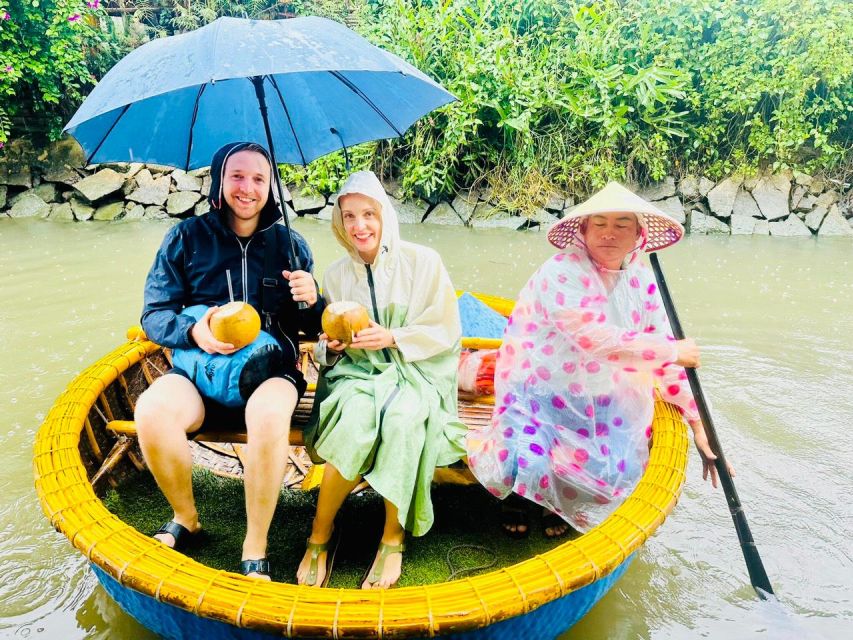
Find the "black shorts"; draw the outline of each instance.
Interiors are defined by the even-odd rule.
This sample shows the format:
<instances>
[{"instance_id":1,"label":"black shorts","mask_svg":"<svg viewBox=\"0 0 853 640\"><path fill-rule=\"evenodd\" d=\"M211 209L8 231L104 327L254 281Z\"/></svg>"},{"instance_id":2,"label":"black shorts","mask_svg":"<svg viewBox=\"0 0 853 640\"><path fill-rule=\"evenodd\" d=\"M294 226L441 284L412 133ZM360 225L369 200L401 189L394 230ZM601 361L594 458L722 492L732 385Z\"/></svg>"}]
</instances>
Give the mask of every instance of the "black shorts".
<instances>
[{"instance_id":1,"label":"black shorts","mask_svg":"<svg viewBox=\"0 0 853 640\"><path fill-rule=\"evenodd\" d=\"M236 407L227 406L200 394L204 406L205 414L204 420L200 428L193 433L199 433L203 431L238 431L246 429L245 418L245 405ZM280 377L290 381L297 390L298 398L302 398L307 388L307 384L302 374L294 365L290 366L286 365L269 378ZM180 375L192 381L191 377L183 370L179 368L173 368L166 372Z\"/></svg>"}]
</instances>

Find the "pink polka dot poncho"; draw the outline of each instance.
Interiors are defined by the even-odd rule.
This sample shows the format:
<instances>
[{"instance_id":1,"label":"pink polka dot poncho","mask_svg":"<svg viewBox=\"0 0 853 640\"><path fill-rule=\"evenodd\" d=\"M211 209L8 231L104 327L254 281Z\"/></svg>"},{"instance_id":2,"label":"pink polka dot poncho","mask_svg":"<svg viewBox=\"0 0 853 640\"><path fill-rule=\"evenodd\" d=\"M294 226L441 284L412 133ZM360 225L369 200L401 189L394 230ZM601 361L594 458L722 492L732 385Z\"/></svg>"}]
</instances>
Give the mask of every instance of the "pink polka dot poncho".
<instances>
[{"instance_id":1,"label":"pink polka dot poncho","mask_svg":"<svg viewBox=\"0 0 853 640\"><path fill-rule=\"evenodd\" d=\"M648 463L655 385L666 400L678 406L688 420L699 419L683 368L672 363L676 358L676 347L651 270L634 259L621 271L603 270L593 264L585 250L571 245L545 262L523 288L506 329L495 369L495 409L490 426L469 433L467 444L470 468L481 483L497 497L503 498L513 491L562 516L573 527L584 532L604 520L634 488Z\"/></svg>"}]
</instances>

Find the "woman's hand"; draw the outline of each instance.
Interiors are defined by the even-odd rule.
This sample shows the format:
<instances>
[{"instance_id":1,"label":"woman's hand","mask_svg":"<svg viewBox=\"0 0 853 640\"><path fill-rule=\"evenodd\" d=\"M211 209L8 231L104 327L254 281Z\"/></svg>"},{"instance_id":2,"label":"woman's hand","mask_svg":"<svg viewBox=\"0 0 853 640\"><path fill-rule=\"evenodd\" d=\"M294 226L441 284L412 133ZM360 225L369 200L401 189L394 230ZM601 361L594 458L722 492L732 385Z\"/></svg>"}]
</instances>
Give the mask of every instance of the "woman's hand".
<instances>
[{"instance_id":1,"label":"woman's hand","mask_svg":"<svg viewBox=\"0 0 853 640\"><path fill-rule=\"evenodd\" d=\"M221 342L212 335L210 328L210 317L220 307L214 306L208 309L199 321L193 325L190 334L198 347L209 354L217 353L226 355L230 355L238 350L233 344Z\"/></svg>"},{"instance_id":2,"label":"woman's hand","mask_svg":"<svg viewBox=\"0 0 853 640\"><path fill-rule=\"evenodd\" d=\"M395 342L393 334L388 330L375 322L371 321L369 327L360 331L355 334L355 338L349 346L355 349L373 350L374 351L394 346Z\"/></svg>"},{"instance_id":3,"label":"woman's hand","mask_svg":"<svg viewBox=\"0 0 853 640\"><path fill-rule=\"evenodd\" d=\"M677 352L677 357L675 364L685 367L696 368L700 367L700 351L694 340L690 338L685 338L676 342Z\"/></svg>"},{"instance_id":4,"label":"woman's hand","mask_svg":"<svg viewBox=\"0 0 853 640\"><path fill-rule=\"evenodd\" d=\"M717 457L713 452L710 446L704 427L699 420L689 423L694 433L694 443L700 455L703 465L703 480L707 480L710 475L712 485L715 489L718 485L718 476L715 464ZM733 477L736 475L734 467L727 462L727 468L729 475Z\"/></svg>"},{"instance_id":5,"label":"woman's hand","mask_svg":"<svg viewBox=\"0 0 853 640\"><path fill-rule=\"evenodd\" d=\"M285 270L281 272L285 279L288 280L293 300L297 302L303 301L312 307L317 301L317 291L316 284L312 275L306 271L298 270L293 272Z\"/></svg>"},{"instance_id":6,"label":"woman's hand","mask_svg":"<svg viewBox=\"0 0 853 640\"><path fill-rule=\"evenodd\" d=\"M341 354L346 349L347 345L341 341L335 340L330 340L326 333L321 333L317 340L326 342L326 348L327 352L331 352L335 354Z\"/></svg>"}]
</instances>

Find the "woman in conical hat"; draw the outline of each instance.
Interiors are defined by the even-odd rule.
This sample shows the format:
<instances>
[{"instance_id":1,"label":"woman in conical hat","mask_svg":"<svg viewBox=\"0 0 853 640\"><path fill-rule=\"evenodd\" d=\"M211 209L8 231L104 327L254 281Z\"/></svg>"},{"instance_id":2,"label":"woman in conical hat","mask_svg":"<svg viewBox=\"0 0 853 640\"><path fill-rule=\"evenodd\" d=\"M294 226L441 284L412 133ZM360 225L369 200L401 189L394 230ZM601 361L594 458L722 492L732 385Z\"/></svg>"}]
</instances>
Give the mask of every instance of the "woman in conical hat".
<instances>
[{"instance_id":1,"label":"woman in conical hat","mask_svg":"<svg viewBox=\"0 0 853 640\"><path fill-rule=\"evenodd\" d=\"M508 324L496 364L494 413L490 426L469 433L467 444L470 467L480 482L498 498L517 495L543 506L545 535L562 535L570 527L585 532L606 518L635 487L648 462L655 387L665 400L678 406L693 429L695 441L703 459L703 475L717 485L713 459L683 368L699 366L699 350L693 339L674 341L652 273L638 258L639 254L665 248L681 240L685 230L675 219L613 181L549 229L548 240L561 250L540 267L522 290ZM504 531L518 538L527 534L527 502L514 498L504 510Z\"/></svg>"}]
</instances>

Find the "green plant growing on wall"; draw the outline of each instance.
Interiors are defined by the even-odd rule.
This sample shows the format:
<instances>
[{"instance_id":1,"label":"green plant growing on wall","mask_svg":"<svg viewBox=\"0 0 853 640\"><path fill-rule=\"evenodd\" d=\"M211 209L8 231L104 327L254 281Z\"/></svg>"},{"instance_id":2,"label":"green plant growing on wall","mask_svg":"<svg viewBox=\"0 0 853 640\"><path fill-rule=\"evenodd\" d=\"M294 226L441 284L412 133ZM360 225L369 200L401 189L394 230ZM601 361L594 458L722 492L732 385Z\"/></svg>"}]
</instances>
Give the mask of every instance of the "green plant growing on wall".
<instances>
[{"instance_id":1,"label":"green plant growing on wall","mask_svg":"<svg viewBox=\"0 0 853 640\"><path fill-rule=\"evenodd\" d=\"M103 13L98 0L20 0L8 5L0 4L0 143L6 143L13 129L57 139L63 125L97 80L98 76L107 69L120 57L121 51L115 39L101 24Z\"/></svg>"}]
</instances>

